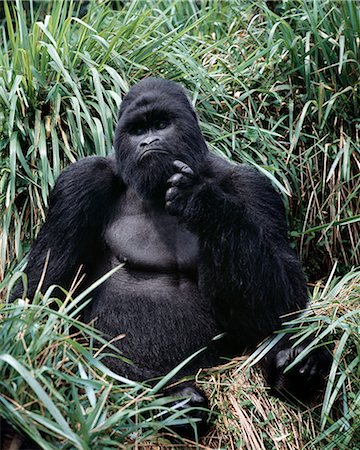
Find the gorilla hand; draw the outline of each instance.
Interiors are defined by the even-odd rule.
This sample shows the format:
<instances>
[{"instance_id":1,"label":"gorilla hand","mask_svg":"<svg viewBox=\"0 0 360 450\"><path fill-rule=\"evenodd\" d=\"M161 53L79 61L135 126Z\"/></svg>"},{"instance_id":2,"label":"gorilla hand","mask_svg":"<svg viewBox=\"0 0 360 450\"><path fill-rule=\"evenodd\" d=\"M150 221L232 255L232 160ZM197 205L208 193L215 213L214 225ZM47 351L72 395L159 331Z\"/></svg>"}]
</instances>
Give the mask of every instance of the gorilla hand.
<instances>
[{"instance_id":1,"label":"gorilla hand","mask_svg":"<svg viewBox=\"0 0 360 450\"><path fill-rule=\"evenodd\" d=\"M168 181L168 187L165 198L167 211L172 215L180 216L185 218L187 206L196 189L196 187L200 185L200 177L186 164L181 161L177 160L173 162L173 166L176 170L176 172Z\"/></svg>"}]
</instances>

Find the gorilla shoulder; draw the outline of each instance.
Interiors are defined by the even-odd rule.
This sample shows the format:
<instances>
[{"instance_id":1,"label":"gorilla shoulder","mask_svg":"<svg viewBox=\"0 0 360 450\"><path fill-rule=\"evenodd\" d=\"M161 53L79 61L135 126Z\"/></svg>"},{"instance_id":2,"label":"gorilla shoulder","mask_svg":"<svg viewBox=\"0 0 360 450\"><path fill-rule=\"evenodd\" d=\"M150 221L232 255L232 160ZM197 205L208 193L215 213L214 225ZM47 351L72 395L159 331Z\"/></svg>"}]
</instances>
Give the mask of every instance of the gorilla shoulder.
<instances>
[{"instance_id":1,"label":"gorilla shoulder","mask_svg":"<svg viewBox=\"0 0 360 450\"><path fill-rule=\"evenodd\" d=\"M89 156L80 160L66 168L59 177L52 192L50 202L57 195L65 196L70 195L77 195L76 203L92 191L101 193L103 191L115 186L115 184L120 184L120 180L116 173L116 165L114 157ZM91 198L86 197L85 201L91 201Z\"/></svg>"}]
</instances>

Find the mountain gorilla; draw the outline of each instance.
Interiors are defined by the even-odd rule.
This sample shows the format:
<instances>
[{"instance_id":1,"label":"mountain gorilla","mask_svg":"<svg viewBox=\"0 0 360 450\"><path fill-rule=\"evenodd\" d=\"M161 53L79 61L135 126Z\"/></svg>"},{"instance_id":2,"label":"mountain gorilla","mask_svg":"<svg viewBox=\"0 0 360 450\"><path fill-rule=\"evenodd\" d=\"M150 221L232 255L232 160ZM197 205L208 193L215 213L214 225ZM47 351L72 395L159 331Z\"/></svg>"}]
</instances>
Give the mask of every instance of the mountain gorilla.
<instances>
[{"instance_id":1,"label":"mountain gorilla","mask_svg":"<svg viewBox=\"0 0 360 450\"><path fill-rule=\"evenodd\" d=\"M200 368L218 364L224 356L240 355L280 328L283 315L302 309L308 304L305 280L299 262L289 247L284 209L281 199L266 177L247 165L235 165L209 152L199 127L196 114L182 87L168 80L148 78L135 85L124 98L119 113L114 145L115 157L88 157L69 167L59 178L53 191L47 218L31 251L27 268L30 297L35 293L49 251L49 257L43 289L54 283L68 288L81 265L86 275L83 285L88 285L119 264L125 265L96 289L83 317L86 322L95 319L95 326L110 338L125 334L116 344L133 365L111 357L106 362L117 373L133 379L143 380L164 375L179 363L202 347L208 347L181 372L193 374ZM306 345L294 348L286 338L267 357L264 364L267 381L280 393L288 391L301 396L319 385L326 364L323 351L314 352L285 374L284 369ZM191 396L195 404L206 403L203 393L193 385L180 386L178 392ZM223 332L223 339L211 340Z\"/></svg>"}]
</instances>

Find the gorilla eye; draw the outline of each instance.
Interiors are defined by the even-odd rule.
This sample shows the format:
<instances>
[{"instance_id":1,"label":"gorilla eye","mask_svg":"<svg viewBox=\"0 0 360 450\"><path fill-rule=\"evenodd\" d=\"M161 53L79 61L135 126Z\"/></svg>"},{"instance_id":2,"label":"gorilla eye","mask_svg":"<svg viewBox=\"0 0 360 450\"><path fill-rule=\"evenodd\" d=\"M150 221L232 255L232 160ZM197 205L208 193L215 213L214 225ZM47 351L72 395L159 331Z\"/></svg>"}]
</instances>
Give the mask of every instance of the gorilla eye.
<instances>
[{"instance_id":1,"label":"gorilla eye","mask_svg":"<svg viewBox=\"0 0 360 450\"><path fill-rule=\"evenodd\" d=\"M145 133L146 131L146 126L142 124L135 124L131 129L131 134L137 135L141 135Z\"/></svg>"},{"instance_id":2,"label":"gorilla eye","mask_svg":"<svg viewBox=\"0 0 360 450\"><path fill-rule=\"evenodd\" d=\"M163 121L156 121L154 124L154 128L158 130L161 130L167 128L168 124L169 123L165 120L161 120Z\"/></svg>"}]
</instances>

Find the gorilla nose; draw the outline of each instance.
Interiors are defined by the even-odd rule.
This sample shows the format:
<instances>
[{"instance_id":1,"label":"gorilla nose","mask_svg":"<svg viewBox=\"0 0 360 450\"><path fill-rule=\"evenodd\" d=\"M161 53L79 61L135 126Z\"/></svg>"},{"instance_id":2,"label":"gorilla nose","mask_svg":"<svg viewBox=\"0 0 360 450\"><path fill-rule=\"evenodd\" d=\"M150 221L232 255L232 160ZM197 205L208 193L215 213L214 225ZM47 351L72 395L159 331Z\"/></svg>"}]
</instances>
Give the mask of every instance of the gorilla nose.
<instances>
[{"instance_id":1,"label":"gorilla nose","mask_svg":"<svg viewBox=\"0 0 360 450\"><path fill-rule=\"evenodd\" d=\"M140 144L140 147L143 148L151 145L155 143L160 141L160 139L156 137L151 136L144 139L143 140Z\"/></svg>"}]
</instances>

